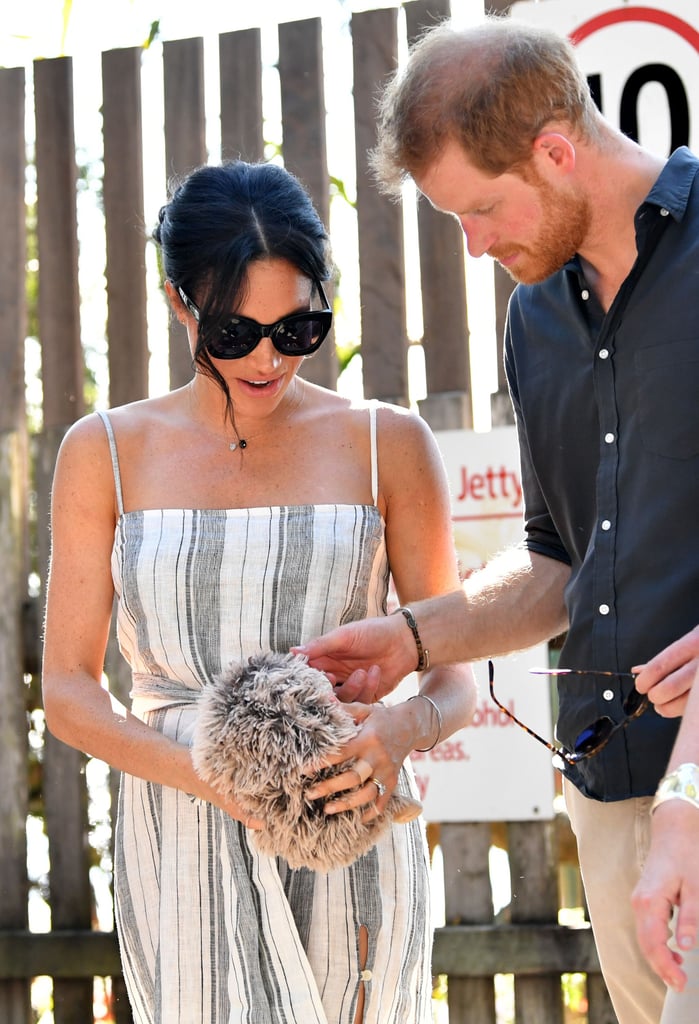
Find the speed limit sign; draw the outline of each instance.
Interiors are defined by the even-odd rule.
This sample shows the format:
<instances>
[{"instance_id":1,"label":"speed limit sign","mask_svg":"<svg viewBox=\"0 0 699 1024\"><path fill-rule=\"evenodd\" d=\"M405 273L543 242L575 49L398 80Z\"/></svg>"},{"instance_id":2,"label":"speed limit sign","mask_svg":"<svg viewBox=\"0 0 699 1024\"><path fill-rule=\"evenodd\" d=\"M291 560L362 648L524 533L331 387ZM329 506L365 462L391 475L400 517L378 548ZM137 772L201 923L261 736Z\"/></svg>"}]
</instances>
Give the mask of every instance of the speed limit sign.
<instances>
[{"instance_id":1,"label":"speed limit sign","mask_svg":"<svg viewBox=\"0 0 699 1024\"><path fill-rule=\"evenodd\" d=\"M569 37L576 47L580 65L587 76L594 99L608 121L657 155L665 157L680 145L687 145L699 153L699 130L696 123L699 118L699 3L695 0L657 0L638 4L589 0L525 0L512 5L511 16L516 19L549 27Z\"/></svg>"}]
</instances>

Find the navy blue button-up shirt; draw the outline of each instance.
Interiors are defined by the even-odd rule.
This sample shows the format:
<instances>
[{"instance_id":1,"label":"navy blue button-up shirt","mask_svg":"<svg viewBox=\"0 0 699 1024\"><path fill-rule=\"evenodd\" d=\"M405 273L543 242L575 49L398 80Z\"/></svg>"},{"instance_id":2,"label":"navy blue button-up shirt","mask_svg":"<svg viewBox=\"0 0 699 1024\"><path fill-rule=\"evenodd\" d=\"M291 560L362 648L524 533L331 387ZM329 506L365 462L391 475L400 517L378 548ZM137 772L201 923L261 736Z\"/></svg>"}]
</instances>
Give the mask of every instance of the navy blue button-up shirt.
<instances>
[{"instance_id":1,"label":"navy blue button-up shirt","mask_svg":"<svg viewBox=\"0 0 699 1024\"><path fill-rule=\"evenodd\" d=\"M525 506L526 546L533 551L571 564L566 600L570 625L559 663L566 667L625 671L651 657L699 623L699 178L699 161L687 148L674 152L635 217L637 261L605 316L576 259L541 284L515 288L509 306L504 357L520 440ZM583 792L602 801L653 794L665 768L677 729L677 720L664 720L651 709L617 733L602 752L582 762L570 776ZM602 716L623 719L622 704L632 681L586 676L566 676L559 683L558 739L569 748L583 729Z\"/></svg>"}]
</instances>

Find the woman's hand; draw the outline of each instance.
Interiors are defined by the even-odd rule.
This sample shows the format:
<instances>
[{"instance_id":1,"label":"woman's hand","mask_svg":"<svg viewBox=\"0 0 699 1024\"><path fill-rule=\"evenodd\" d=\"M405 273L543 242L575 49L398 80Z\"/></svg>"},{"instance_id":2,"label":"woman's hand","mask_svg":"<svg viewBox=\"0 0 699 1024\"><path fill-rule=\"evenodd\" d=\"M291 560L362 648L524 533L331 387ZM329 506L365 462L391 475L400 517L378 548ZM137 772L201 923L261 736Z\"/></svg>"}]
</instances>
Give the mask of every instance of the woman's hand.
<instances>
[{"instance_id":1,"label":"woman's hand","mask_svg":"<svg viewBox=\"0 0 699 1024\"><path fill-rule=\"evenodd\" d=\"M696 852L699 847L699 810L684 801L672 800L662 804L653 812L651 848L640 879L635 888L632 898L639 944L650 965L666 984L677 991L683 991L688 978L681 966L683 960L681 950L689 950L696 944L699 921L699 881L696 870ZM675 939L680 951L670 948L670 921L676 907Z\"/></svg>"},{"instance_id":2,"label":"woman's hand","mask_svg":"<svg viewBox=\"0 0 699 1024\"><path fill-rule=\"evenodd\" d=\"M346 706L359 726L358 734L336 755L325 763L329 765L352 761L352 766L340 774L316 782L306 791L310 799L333 796L324 806L325 813L332 814L358 807L366 808L362 820L369 821L383 812L397 784L400 769L412 746L411 729L399 723L401 715L394 714L402 705L391 708L378 704L351 703Z\"/></svg>"},{"instance_id":3,"label":"woman's hand","mask_svg":"<svg viewBox=\"0 0 699 1024\"><path fill-rule=\"evenodd\" d=\"M682 716L685 712L689 695L694 681L699 673L699 626L694 629L667 647L644 665L635 667L632 671L637 674L636 687L641 693L646 693L659 715L670 718Z\"/></svg>"},{"instance_id":4,"label":"woman's hand","mask_svg":"<svg viewBox=\"0 0 699 1024\"><path fill-rule=\"evenodd\" d=\"M266 824L256 817L242 805L233 798L225 798L215 787L210 785L196 775L196 784L192 789L191 796L205 801L217 807L232 818L239 821L247 828L254 830L263 830Z\"/></svg>"},{"instance_id":5,"label":"woman's hand","mask_svg":"<svg viewBox=\"0 0 699 1024\"><path fill-rule=\"evenodd\" d=\"M469 724L476 708L477 690L472 668L465 664L437 666L422 675L420 693L426 700L409 699L394 705L354 703L345 705L359 726L359 733L327 764L339 764L349 760L354 764L339 775L313 783L307 793L312 799L339 794L324 807L326 813L334 813L354 807L367 807L365 814L368 819L383 812L397 783L400 767L413 749L427 750ZM369 693L374 692L378 677L372 669L365 680Z\"/></svg>"}]
</instances>

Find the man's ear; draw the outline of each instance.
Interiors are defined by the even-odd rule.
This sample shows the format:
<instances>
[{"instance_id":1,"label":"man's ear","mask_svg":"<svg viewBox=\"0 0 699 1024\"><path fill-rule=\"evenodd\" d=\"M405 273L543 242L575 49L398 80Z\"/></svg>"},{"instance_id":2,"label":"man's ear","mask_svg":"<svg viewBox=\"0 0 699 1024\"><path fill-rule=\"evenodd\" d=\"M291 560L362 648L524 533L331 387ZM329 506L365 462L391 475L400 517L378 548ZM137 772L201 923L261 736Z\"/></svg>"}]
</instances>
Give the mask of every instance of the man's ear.
<instances>
[{"instance_id":1,"label":"man's ear","mask_svg":"<svg viewBox=\"0 0 699 1024\"><path fill-rule=\"evenodd\" d=\"M534 162L543 174L567 175L575 171L576 161L576 151L575 146L568 136L556 131L549 130L541 133L534 141L532 154Z\"/></svg>"}]
</instances>

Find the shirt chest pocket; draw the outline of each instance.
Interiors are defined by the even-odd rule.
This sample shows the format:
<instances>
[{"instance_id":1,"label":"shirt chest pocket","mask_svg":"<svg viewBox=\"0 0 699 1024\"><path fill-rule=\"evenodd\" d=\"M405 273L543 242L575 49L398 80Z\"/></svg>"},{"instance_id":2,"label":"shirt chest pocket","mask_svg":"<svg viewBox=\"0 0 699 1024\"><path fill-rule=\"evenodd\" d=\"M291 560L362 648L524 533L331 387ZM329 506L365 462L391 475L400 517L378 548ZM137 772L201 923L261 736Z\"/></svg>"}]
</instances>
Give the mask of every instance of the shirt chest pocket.
<instances>
[{"instance_id":1,"label":"shirt chest pocket","mask_svg":"<svg viewBox=\"0 0 699 1024\"><path fill-rule=\"evenodd\" d=\"M642 444L651 453L669 458L686 459L699 455L699 339L672 342L640 350L635 353L635 362Z\"/></svg>"}]
</instances>

